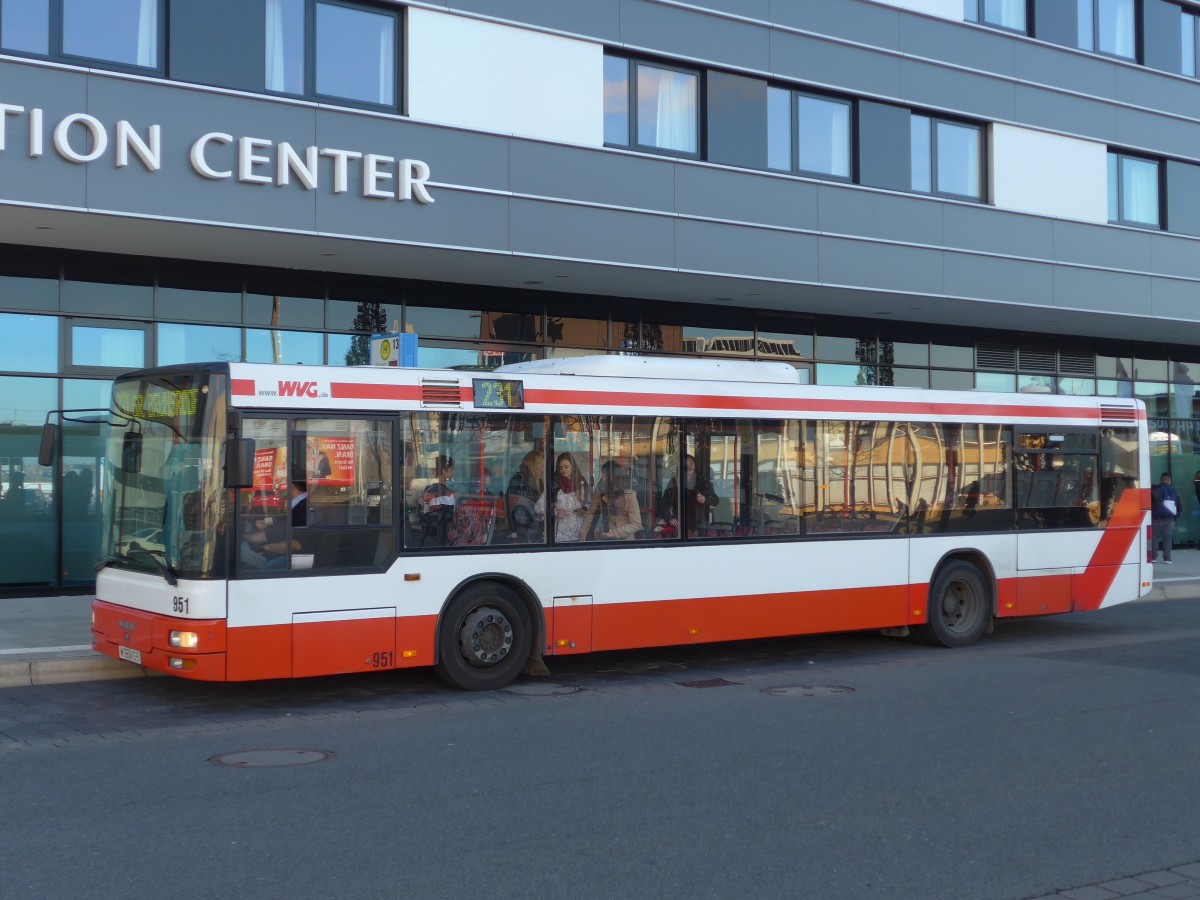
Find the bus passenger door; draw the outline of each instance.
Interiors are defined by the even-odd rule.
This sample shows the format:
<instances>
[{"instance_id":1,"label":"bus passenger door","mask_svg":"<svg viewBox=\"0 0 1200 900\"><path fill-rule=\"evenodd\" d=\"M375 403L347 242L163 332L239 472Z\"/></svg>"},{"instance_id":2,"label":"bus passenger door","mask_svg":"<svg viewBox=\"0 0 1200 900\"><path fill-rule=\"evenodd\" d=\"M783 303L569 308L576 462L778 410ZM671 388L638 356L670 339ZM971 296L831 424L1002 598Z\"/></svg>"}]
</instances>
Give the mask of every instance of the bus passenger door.
<instances>
[{"instance_id":1,"label":"bus passenger door","mask_svg":"<svg viewBox=\"0 0 1200 900\"><path fill-rule=\"evenodd\" d=\"M553 597L552 651L553 655L562 655L591 652L592 647L592 621L593 599L591 595L572 595Z\"/></svg>"}]
</instances>

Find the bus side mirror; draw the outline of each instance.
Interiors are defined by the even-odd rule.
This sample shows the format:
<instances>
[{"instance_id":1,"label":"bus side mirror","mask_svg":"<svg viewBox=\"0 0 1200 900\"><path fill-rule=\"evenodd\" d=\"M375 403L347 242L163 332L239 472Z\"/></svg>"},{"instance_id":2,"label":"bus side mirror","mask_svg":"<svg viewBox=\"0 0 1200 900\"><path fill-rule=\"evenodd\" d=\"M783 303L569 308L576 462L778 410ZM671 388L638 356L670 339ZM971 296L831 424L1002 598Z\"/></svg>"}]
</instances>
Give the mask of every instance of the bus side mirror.
<instances>
[{"instance_id":1,"label":"bus side mirror","mask_svg":"<svg viewBox=\"0 0 1200 900\"><path fill-rule=\"evenodd\" d=\"M142 432L129 431L124 434L122 444L122 471L127 474L135 474L140 472L142 459Z\"/></svg>"},{"instance_id":2,"label":"bus side mirror","mask_svg":"<svg viewBox=\"0 0 1200 900\"><path fill-rule=\"evenodd\" d=\"M226 444L225 467L225 483L227 488L253 488L254 480L255 450L255 440L250 438L230 438Z\"/></svg>"},{"instance_id":3,"label":"bus side mirror","mask_svg":"<svg viewBox=\"0 0 1200 900\"><path fill-rule=\"evenodd\" d=\"M51 466L54 461L54 454L57 437L57 426L51 422L46 422L43 427L39 446L38 461L39 465L46 467Z\"/></svg>"}]
</instances>

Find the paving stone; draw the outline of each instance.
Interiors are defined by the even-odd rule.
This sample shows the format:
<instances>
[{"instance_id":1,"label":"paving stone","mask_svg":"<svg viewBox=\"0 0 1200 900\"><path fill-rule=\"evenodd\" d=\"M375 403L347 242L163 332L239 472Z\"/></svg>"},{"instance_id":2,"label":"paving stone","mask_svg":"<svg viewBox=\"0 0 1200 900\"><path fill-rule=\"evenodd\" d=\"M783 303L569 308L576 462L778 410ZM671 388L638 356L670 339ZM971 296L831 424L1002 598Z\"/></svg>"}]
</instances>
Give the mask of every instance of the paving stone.
<instances>
[{"instance_id":1,"label":"paving stone","mask_svg":"<svg viewBox=\"0 0 1200 900\"><path fill-rule=\"evenodd\" d=\"M1176 884L1187 880L1185 876L1177 874L1168 870L1158 870L1151 872L1139 874L1133 877L1160 887Z\"/></svg>"},{"instance_id":2,"label":"paving stone","mask_svg":"<svg viewBox=\"0 0 1200 900\"><path fill-rule=\"evenodd\" d=\"M1060 892L1059 896L1073 900L1118 900L1122 895L1094 885L1076 888Z\"/></svg>"},{"instance_id":3,"label":"paving stone","mask_svg":"<svg viewBox=\"0 0 1200 900\"><path fill-rule=\"evenodd\" d=\"M1174 867L1170 869L1171 872L1193 879L1200 878L1200 862Z\"/></svg>"},{"instance_id":4,"label":"paving stone","mask_svg":"<svg viewBox=\"0 0 1200 900\"><path fill-rule=\"evenodd\" d=\"M1102 883L1097 886L1117 893L1123 896L1135 894L1152 889L1154 885L1136 878L1125 878Z\"/></svg>"},{"instance_id":5,"label":"paving stone","mask_svg":"<svg viewBox=\"0 0 1200 900\"><path fill-rule=\"evenodd\" d=\"M1200 896L1200 883L1188 881L1172 885L1157 888L1149 892L1150 896L1160 897L1175 898L1175 900L1183 900Z\"/></svg>"}]
</instances>

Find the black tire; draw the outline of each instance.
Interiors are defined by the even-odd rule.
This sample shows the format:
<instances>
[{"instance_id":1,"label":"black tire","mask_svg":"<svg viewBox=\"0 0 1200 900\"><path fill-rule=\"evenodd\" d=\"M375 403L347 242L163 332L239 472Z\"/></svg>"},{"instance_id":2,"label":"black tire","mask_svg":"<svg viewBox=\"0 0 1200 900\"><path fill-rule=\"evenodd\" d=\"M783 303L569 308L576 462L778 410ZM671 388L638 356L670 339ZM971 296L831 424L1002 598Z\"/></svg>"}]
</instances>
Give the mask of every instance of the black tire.
<instances>
[{"instance_id":1,"label":"black tire","mask_svg":"<svg viewBox=\"0 0 1200 900\"><path fill-rule=\"evenodd\" d=\"M970 563L961 560L950 562L940 568L931 584L928 599L928 624L916 626L914 631L918 638L930 645L951 648L967 646L977 641L985 631L992 613L991 591L987 580L977 567Z\"/></svg>"},{"instance_id":2,"label":"black tire","mask_svg":"<svg viewBox=\"0 0 1200 900\"><path fill-rule=\"evenodd\" d=\"M454 598L443 617L438 636L439 661L436 666L437 673L447 683L466 690L479 691L499 689L510 683L522 670L530 654L532 631L526 607L510 588L494 582L481 582L467 587Z\"/></svg>"}]
</instances>

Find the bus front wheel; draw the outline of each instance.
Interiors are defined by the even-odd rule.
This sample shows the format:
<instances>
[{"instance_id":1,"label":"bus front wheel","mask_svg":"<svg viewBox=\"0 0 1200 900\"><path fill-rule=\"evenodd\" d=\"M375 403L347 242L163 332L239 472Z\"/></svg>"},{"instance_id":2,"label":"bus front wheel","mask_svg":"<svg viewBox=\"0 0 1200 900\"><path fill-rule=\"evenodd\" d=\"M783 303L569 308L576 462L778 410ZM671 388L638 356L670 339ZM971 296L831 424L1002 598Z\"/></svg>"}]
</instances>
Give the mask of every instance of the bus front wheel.
<instances>
[{"instance_id":1,"label":"bus front wheel","mask_svg":"<svg viewBox=\"0 0 1200 900\"><path fill-rule=\"evenodd\" d=\"M952 561L940 569L932 582L929 593L927 623L913 628L918 637L927 644L951 648L966 646L977 641L985 631L991 614L990 594L984 577L977 567L966 561Z\"/></svg>"},{"instance_id":2,"label":"bus front wheel","mask_svg":"<svg viewBox=\"0 0 1200 900\"><path fill-rule=\"evenodd\" d=\"M471 585L454 598L443 617L438 637L439 660L436 667L437 674L449 684L467 690L496 690L510 683L523 668L529 656L532 629L526 608L512 590L500 584L488 582Z\"/></svg>"}]
</instances>

